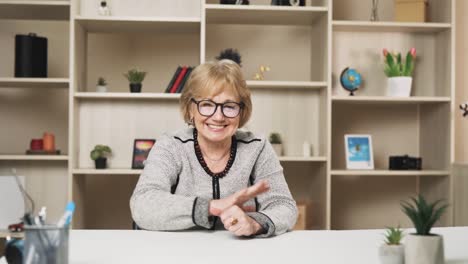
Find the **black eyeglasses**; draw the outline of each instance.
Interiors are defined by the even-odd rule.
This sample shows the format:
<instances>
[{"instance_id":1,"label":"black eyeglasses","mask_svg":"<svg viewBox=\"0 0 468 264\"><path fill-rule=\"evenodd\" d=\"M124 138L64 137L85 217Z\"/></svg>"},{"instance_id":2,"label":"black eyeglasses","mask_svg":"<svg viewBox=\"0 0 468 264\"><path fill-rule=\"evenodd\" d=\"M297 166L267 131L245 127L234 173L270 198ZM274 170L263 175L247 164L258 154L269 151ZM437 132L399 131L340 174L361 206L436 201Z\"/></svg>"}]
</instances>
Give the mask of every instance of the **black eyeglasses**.
<instances>
[{"instance_id":1,"label":"black eyeglasses","mask_svg":"<svg viewBox=\"0 0 468 264\"><path fill-rule=\"evenodd\" d=\"M231 102L219 103L215 103L214 101L207 99L205 99L198 101L192 98L191 101L197 105L198 111L202 116L211 117L217 110L218 106L222 107L221 108L221 111L224 116L228 118L233 118L237 117L240 113L241 109L244 107L244 103Z\"/></svg>"}]
</instances>

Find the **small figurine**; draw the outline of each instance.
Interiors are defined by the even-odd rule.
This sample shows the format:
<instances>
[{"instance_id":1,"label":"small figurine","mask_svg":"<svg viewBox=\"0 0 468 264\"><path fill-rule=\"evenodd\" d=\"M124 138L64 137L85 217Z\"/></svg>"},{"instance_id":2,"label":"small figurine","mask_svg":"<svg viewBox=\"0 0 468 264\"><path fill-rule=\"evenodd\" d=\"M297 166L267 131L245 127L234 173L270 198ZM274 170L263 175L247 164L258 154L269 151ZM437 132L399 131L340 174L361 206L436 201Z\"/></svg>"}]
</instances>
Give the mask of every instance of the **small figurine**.
<instances>
[{"instance_id":1,"label":"small figurine","mask_svg":"<svg viewBox=\"0 0 468 264\"><path fill-rule=\"evenodd\" d=\"M264 73L270 71L270 67L268 66L261 65L259 69L260 69L260 73L255 73L254 80L264 80Z\"/></svg>"},{"instance_id":2,"label":"small figurine","mask_svg":"<svg viewBox=\"0 0 468 264\"><path fill-rule=\"evenodd\" d=\"M109 16L110 14L110 10L108 6L106 0L105 2L104 0L100 2L100 5L98 10L99 14L99 15L104 16Z\"/></svg>"},{"instance_id":3,"label":"small figurine","mask_svg":"<svg viewBox=\"0 0 468 264\"><path fill-rule=\"evenodd\" d=\"M460 108L463 112L463 117L466 117L468 114L468 102L464 102L466 103L460 104L459 108L460 106Z\"/></svg>"}]
</instances>

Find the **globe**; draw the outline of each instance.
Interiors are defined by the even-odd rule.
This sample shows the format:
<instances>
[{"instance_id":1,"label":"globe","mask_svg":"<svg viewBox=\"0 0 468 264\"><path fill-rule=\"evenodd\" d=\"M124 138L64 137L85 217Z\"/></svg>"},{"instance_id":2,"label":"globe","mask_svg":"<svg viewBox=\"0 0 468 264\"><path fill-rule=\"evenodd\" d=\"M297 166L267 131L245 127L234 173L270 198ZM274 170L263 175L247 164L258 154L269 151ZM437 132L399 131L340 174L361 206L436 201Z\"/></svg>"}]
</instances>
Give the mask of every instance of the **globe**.
<instances>
[{"instance_id":1,"label":"globe","mask_svg":"<svg viewBox=\"0 0 468 264\"><path fill-rule=\"evenodd\" d=\"M345 90L349 91L351 96L355 94L354 93L360 86L362 82L361 75L355 69L351 69L348 67L341 72L340 79L341 84Z\"/></svg>"}]
</instances>

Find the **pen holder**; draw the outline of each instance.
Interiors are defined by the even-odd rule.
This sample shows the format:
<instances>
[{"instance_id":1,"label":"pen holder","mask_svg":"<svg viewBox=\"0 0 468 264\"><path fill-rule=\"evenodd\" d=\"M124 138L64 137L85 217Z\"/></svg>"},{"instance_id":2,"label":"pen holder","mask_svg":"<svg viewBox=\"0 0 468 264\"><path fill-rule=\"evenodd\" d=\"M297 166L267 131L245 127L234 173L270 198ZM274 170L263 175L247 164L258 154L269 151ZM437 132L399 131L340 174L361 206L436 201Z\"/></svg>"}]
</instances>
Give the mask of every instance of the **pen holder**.
<instances>
[{"instance_id":1,"label":"pen holder","mask_svg":"<svg viewBox=\"0 0 468 264\"><path fill-rule=\"evenodd\" d=\"M28 264L32 263L37 264L68 264L68 255L69 227L45 226L25 226L25 242L24 263Z\"/></svg>"}]
</instances>

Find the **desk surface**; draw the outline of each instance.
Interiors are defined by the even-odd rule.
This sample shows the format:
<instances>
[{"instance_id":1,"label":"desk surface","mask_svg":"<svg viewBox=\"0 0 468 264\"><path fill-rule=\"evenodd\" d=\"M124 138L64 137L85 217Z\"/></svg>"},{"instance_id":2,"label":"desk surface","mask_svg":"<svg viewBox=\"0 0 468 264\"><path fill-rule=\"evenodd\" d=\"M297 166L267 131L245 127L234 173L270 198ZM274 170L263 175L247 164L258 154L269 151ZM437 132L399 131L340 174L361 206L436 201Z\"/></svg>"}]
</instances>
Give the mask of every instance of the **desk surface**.
<instances>
[{"instance_id":1,"label":"desk surface","mask_svg":"<svg viewBox=\"0 0 468 264\"><path fill-rule=\"evenodd\" d=\"M160 232L121 230L73 230L70 235L70 264L110 263L187 263L220 264L233 263L237 264L252 263L280 263L284 264L309 263L320 263L353 264L380 263L378 259L378 248L383 240L383 230L325 231L295 231L276 237L264 239L243 239L234 237L226 231L216 231ZM433 231L444 236L446 263L451 264L457 264L468 263L468 227L454 227L452 228L437 228Z\"/></svg>"}]
</instances>

